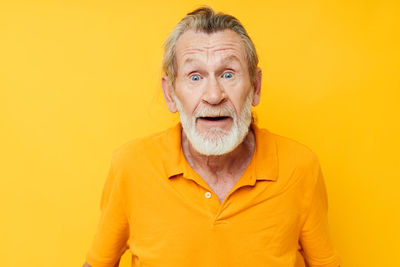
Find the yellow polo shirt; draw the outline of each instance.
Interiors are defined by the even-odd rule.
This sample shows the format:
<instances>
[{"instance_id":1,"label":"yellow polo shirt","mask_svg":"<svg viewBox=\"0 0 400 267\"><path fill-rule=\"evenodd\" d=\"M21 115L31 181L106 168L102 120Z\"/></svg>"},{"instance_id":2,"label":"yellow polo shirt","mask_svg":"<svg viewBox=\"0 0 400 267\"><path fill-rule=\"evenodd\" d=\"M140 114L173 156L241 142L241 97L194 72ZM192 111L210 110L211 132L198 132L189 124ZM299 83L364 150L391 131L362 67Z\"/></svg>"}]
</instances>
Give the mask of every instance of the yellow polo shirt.
<instances>
[{"instance_id":1,"label":"yellow polo shirt","mask_svg":"<svg viewBox=\"0 0 400 267\"><path fill-rule=\"evenodd\" d=\"M250 164L240 179L221 204L216 195L206 183L188 164L181 149L181 125L177 126L161 133L128 143L115 152L108 177L102 194L101 205L102 214L92 247L87 255L87 262L93 267L113 267L127 248L132 254L132 266L149 267L173 266L228 267L258 266L263 267L285 267L304 266L302 254L311 267L339 267L339 262L329 239L327 223L327 197L321 170L317 158L307 147L289 139L252 125L256 141L255 153Z\"/></svg>"}]
</instances>

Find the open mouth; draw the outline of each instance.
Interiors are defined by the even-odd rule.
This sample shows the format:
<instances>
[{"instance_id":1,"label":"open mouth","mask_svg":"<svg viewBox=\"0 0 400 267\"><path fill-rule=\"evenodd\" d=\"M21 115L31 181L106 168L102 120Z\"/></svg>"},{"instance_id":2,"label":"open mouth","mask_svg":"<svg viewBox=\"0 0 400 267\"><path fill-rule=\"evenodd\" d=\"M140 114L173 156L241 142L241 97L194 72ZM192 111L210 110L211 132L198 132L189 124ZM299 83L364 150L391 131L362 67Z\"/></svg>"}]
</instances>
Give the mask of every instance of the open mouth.
<instances>
[{"instance_id":1,"label":"open mouth","mask_svg":"<svg viewBox=\"0 0 400 267\"><path fill-rule=\"evenodd\" d=\"M199 117L199 119L210 121L220 121L225 120L231 118L228 116L218 116L214 117Z\"/></svg>"},{"instance_id":2,"label":"open mouth","mask_svg":"<svg viewBox=\"0 0 400 267\"><path fill-rule=\"evenodd\" d=\"M199 117L199 119L207 121L223 121L231 118L228 116L217 116L215 117Z\"/></svg>"}]
</instances>

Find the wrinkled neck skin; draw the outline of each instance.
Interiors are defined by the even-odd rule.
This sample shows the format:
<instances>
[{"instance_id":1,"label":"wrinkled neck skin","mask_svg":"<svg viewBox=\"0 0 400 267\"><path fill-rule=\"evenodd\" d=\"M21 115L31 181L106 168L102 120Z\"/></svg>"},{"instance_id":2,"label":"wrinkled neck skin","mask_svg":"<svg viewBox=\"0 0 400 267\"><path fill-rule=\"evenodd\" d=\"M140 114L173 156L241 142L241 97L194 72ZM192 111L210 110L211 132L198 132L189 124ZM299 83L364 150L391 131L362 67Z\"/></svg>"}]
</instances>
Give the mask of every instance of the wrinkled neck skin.
<instances>
[{"instance_id":1,"label":"wrinkled neck skin","mask_svg":"<svg viewBox=\"0 0 400 267\"><path fill-rule=\"evenodd\" d=\"M182 131L182 149L186 159L191 167L198 173L204 173L212 175L214 182L222 181L226 177L231 177L238 173L241 174L245 168L249 165L253 155L255 146L255 139L253 131L250 129L247 135L244 139L242 143L237 146L233 151L222 155L214 156L209 156L201 154L193 148L183 130Z\"/></svg>"}]
</instances>

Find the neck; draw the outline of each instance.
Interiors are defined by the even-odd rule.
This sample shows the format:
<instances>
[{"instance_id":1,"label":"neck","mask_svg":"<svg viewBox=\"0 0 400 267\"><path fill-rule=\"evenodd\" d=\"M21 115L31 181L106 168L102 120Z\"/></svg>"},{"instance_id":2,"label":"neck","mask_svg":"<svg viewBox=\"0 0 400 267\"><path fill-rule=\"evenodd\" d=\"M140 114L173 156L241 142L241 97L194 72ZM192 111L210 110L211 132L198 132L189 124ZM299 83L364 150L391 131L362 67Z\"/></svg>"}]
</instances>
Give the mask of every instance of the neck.
<instances>
[{"instance_id":1,"label":"neck","mask_svg":"<svg viewBox=\"0 0 400 267\"><path fill-rule=\"evenodd\" d=\"M205 171L213 173L217 175L221 173L234 173L238 170L249 164L253 155L255 146L255 139L253 131L250 129L247 135L244 139L242 143L237 146L234 150L228 153L221 155L213 156L215 155L209 156L201 154L194 149L190 143L186 135L182 129L182 149L185 156L190 166L194 169L201 169Z\"/></svg>"}]
</instances>

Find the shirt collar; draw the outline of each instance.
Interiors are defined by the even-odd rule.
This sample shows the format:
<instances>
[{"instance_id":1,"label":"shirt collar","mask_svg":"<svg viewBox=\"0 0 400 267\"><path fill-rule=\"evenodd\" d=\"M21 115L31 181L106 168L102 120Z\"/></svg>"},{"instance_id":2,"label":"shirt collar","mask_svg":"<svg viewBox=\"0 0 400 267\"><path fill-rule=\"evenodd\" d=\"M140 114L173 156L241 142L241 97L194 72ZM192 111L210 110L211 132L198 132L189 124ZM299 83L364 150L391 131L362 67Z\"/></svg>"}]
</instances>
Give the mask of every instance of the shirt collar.
<instances>
[{"instance_id":1,"label":"shirt collar","mask_svg":"<svg viewBox=\"0 0 400 267\"><path fill-rule=\"evenodd\" d=\"M244 174L244 175L248 176L246 183L252 185L258 180L276 181L278 176L278 158L277 154L276 141L273 135L267 130L258 128L254 123L251 126L254 132L256 142L254 154L251 162ZM190 167L185 158L182 150L181 141L181 134L182 128L180 122L177 125L167 131L163 143L163 148L162 155L167 177L170 178L180 174L188 174L190 175L195 173Z\"/></svg>"},{"instance_id":2,"label":"shirt collar","mask_svg":"<svg viewBox=\"0 0 400 267\"><path fill-rule=\"evenodd\" d=\"M258 128L256 124L252 124L251 127L253 129L256 141L255 151L253 156L252 163L254 163L253 176L256 180L263 180L276 181L278 176L278 163L277 146L276 141L273 135L267 130Z\"/></svg>"},{"instance_id":3,"label":"shirt collar","mask_svg":"<svg viewBox=\"0 0 400 267\"><path fill-rule=\"evenodd\" d=\"M162 153L162 157L167 176L168 178L184 173L183 164L185 160L181 145L181 134L182 128L180 122L175 126L167 131L163 143L164 148L161 153Z\"/></svg>"}]
</instances>

